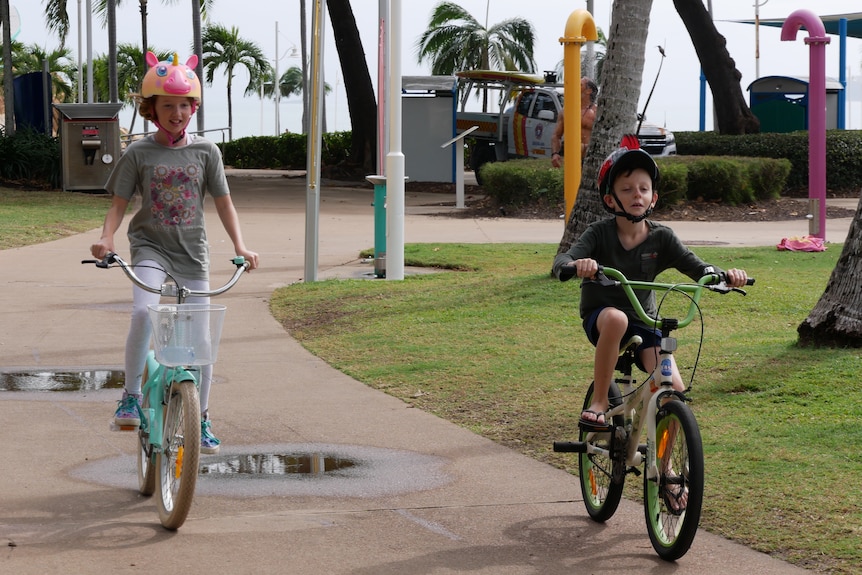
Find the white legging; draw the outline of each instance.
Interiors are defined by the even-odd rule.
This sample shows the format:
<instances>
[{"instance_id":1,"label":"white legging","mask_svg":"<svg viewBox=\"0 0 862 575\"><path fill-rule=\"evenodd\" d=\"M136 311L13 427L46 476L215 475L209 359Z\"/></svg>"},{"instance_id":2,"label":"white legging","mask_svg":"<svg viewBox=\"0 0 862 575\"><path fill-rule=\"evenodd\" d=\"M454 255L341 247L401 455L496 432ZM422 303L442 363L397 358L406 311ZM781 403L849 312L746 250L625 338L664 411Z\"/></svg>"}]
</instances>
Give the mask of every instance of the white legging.
<instances>
[{"instance_id":1,"label":"white legging","mask_svg":"<svg viewBox=\"0 0 862 575\"><path fill-rule=\"evenodd\" d=\"M126 343L125 358L125 389L127 393L141 394L142 377L148 352L152 329L148 314L148 305L159 304L160 295L151 293L133 285L133 305L129 332ZM135 272L141 280L150 285L162 285L168 275L156 261L145 260L135 265ZM200 407L202 415L208 408L208 399L211 386L213 365L201 366L200 389ZM178 283L192 290L204 291L209 289L209 280L195 280L173 275ZM209 297L188 297L186 303L209 303Z\"/></svg>"}]
</instances>

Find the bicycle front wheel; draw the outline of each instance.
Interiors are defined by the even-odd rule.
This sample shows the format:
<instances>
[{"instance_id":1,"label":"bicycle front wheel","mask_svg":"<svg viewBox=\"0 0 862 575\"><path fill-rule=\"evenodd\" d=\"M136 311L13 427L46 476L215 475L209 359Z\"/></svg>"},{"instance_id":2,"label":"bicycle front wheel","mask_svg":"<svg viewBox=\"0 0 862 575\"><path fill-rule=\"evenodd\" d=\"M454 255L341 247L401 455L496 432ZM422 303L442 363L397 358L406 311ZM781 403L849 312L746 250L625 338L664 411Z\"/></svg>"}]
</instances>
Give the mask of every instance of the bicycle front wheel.
<instances>
[{"instance_id":1,"label":"bicycle front wheel","mask_svg":"<svg viewBox=\"0 0 862 575\"><path fill-rule=\"evenodd\" d=\"M673 400L663 405L657 415L655 461L646 461L648 468L653 462L659 470L658 478L648 479L644 473L644 505L646 522L653 547L661 558L670 561L678 559L687 553L696 535L702 508L704 489L704 461L701 437L695 418L690 408L681 401Z\"/></svg>"},{"instance_id":2,"label":"bicycle front wheel","mask_svg":"<svg viewBox=\"0 0 862 575\"><path fill-rule=\"evenodd\" d=\"M624 445L612 444L612 432L599 433L580 430L580 441L587 443L598 451L593 453L580 453L579 458L579 480L584 503L590 517L597 522L603 522L611 518L616 511L622 497L625 475ZM619 405L621 398L619 388L615 382L610 385L608 397L611 406ZM590 408L595 385L591 383L585 399L583 409ZM615 416L612 423L616 426L622 426L625 422L623 416Z\"/></svg>"},{"instance_id":3,"label":"bicycle front wheel","mask_svg":"<svg viewBox=\"0 0 862 575\"><path fill-rule=\"evenodd\" d=\"M175 530L183 524L191 508L198 472L200 453L200 416L199 399L194 381L173 382L169 390L165 408L163 443L163 450L156 456L158 504L160 521L165 528Z\"/></svg>"},{"instance_id":4,"label":"bicycle front wheel","mask_svg":"<svg viewBox=\"0 0 862 575\"><path fill-rule=\"evenodd\" d=\"M151 444L149 442L149 433L144 433L143 429L138 429L138 472L139 490L142 495L147 496L152 495L155 489L155 479L156 475L155 458ZM150 407L148 394L144 394L142 402L142 409L145 410ZM148 377L148 371L145 366L143 374L142 381L147 381ZM148 421L148 425L152 425L153 421Z\"/></svg>"}]
</instances>

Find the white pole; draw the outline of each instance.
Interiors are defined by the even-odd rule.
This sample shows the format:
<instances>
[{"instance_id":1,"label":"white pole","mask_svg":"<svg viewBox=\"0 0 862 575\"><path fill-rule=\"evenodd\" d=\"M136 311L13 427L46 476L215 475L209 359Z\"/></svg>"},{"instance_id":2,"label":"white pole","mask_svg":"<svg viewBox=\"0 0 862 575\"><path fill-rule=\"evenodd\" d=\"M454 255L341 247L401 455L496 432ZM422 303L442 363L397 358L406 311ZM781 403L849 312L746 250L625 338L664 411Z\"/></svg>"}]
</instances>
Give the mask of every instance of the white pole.
<instances>
[{"instance_id":1,"label":"white pole","mask_svg":"<svg viewBox=\"0 0 862 575\"><path fill-rule=\"evenodd\" d=\"M405 160L402 150L402 102L401 89L402 85L401 72L401 0L390 0L388 35L390 48L389 69L389 88L387 98L389 114L389 144L390 150L387 156L387 215L386 264L386 280L404 280L404 224L405 202Z\"/></svg>"},{"instance_id":2,"label":"white pole","mask_svg":"<svg viewBox=\"0 0 862 575\"><path fill-rule=\"evenodd\" d=\"M78 39L77 47L78 45L78 69L77 73L78 91L78 104L83 103L83 60L82 56L83 52L82 17L82 0L77 0L77 7L78 8L77 15Z\"/></svg>"},{"instance_id":3,"label":"white pole","mask_svg":"<svg viewBox=\"0 0 862 575\"><path fill-rule=\"evenodd\" d=\"M386 114L386 103L388 91L387 81L388 77L387 68L389 58L390 44L388 35L389 9L388 0L379 0L378 39L378 73L377 82L378 104L378 121L377 166L378 174L385 175L386 156L388 152L388 128Z\"/></svg>"},{"instance_id":4,"label":"white pole","mask_svg":"<svg viewBox=\"0 0 862 575\"><path fill-rule=\"evenodd\" d=\"M323 66L323 44L325 0L314 0L312 19L311 78L310 76L311 96L309 103L309 128L307 138L307 177L305 251L304 282L316 282L318 278L320 180L321 165L322 117L324 89Z\"/></svg>"},{"instance_id":5,"label":"white pole","mask_svg":"<svg viewBox=\"0 0 862 575\"><path fill-rule=\"evenodd\" d=\"M87 26L87 103L94 103L93 61L92 46L92 0L86 0Z\"/></svg>"},{"instance_id":6,"label":"white pole","mask_svg":"<svg viewBox=\"0 0 862 575\"><path fill-rule=\"evenodd\" d=\"M280 97L279 74L279 55L278 32L278 23L276 20L275 25L275 62L274 73L275 75L274 79L275 101L275 136L280 136Z\"/></svg>"}]
</instances>

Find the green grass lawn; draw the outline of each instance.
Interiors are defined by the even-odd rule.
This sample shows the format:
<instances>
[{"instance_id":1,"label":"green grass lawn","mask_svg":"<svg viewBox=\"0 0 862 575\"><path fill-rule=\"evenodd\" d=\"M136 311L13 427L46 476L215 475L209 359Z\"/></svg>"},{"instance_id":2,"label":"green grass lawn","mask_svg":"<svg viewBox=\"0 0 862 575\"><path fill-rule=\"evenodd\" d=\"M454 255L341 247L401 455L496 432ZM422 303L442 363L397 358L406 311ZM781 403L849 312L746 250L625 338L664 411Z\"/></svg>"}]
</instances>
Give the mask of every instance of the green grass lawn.
<instances>
[{"instance_id":1,"label":"green grass lawn","mask_svg":"<svg viewBox=\"0 0 862 575\"><path fill-rule=\"evenodd\" d=\"M6 249L50 241L85 231L100 227L110 204L110 198L104 194L88 194L68 192L15 190L0 187L0 249Z\"/></svg>"},{"instance_id":2,"label":"green grass lawn","mask_svg":"<svg viewBox=\"0 0 862 575\"><path fill-rule=\"evenodd\" d=\"M578 314L578 282L561 283L548 276L556 245L480 245L432 244L406 246L405 264L453 269L447 273L413 276L399 282L348 280L296 284L276 291L271 310L291 334L313 353L356 379L536 459L575 472L576 456L552 453L552 441L577 439L577 419L592 372L593 347L585 339ZM693 407L703 433L708 478L702 527L807 568L827 573L855 573L862 564L862 511L861 390L854 377L862 367L862 351L855 349L799 349L795 330L821 296L841 249L834 245L824 253L779 252L773 248L697 248L702 258L723 267L742 267L758 280L747 296L706 293L701 303L705 336L693 384ZM702 329L698 322L679 332L678 359L685 379L691 377ZM672 316L687 303L672 295L664 304L663 315ZM631 477L626 495L639 497L640 481ZM678 274L665 273L663 280L683 279Z\"/></svg>"}]
</instances>

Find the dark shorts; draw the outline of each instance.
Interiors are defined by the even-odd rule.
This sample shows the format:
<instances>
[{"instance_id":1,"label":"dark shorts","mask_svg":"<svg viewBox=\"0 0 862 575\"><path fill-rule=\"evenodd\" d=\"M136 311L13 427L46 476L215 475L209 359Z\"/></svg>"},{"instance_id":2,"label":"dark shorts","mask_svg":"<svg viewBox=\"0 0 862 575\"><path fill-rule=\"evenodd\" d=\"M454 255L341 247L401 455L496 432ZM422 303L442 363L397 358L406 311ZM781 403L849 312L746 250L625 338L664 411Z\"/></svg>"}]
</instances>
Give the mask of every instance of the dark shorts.
<instances>
[{"instance_id":1,"label":"dark shorts","mask_svg":"<svg viewBox=\"0 0 862 575\"><path fill-rule=\"evenodd\" d=\"M635 335L640 336L644 342L637 348L636 361L638 368L644 370L640 357L640 352L645 349L649 349L660 346L661 340L661 331L647 326L641 322L634 321L630 319L628 328L619 345L621 345L630 338ZM589 314L583 321L583 327L590 342L595 346L598 340L599 332L596 326L597 318L600 313L604 308L598 308Z\"/></svg>"}]
</instances>

